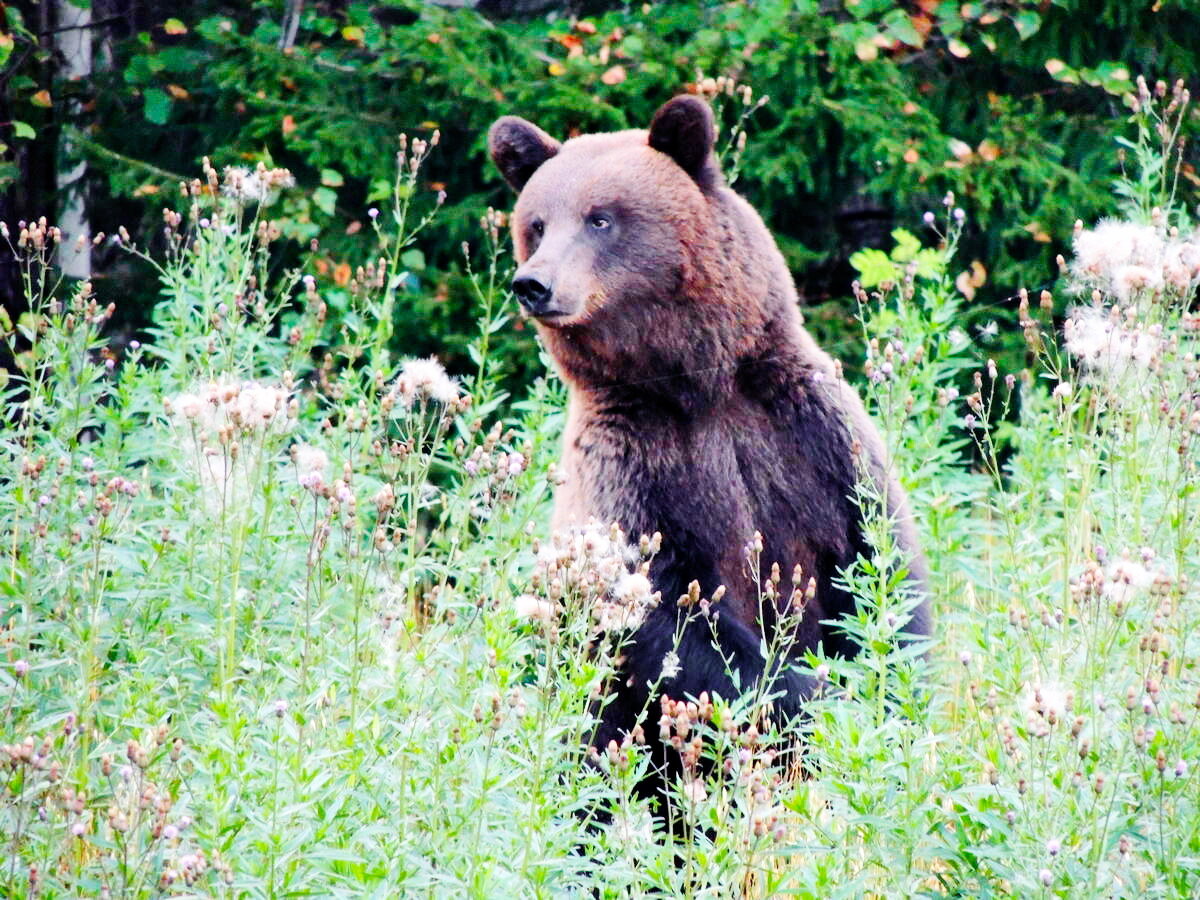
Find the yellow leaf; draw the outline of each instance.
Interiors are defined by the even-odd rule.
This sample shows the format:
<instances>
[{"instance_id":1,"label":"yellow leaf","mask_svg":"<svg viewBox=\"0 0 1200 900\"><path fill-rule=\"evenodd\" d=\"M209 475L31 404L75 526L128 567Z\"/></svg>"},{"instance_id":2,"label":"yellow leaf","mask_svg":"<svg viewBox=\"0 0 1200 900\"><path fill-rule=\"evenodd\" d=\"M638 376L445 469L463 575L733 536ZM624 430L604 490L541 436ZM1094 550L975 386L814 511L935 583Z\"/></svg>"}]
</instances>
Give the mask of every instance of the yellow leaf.
<instances>
[{"instance_id":1,"label":"yellow leaf","mask_svg":"<svg viewBox=\"0 0 1200 900\"><path fill-rule=\"evenodd\" d=\"M188 99L190 95L188 91L179 85L173 84L168 84L166 90L175 100L184 100Z\"/></svg>"},{"instance_id":2,"label":"yellow leaf","mask_svg":"<svg viewBox=\"0 0 1200 900\"><path fill-rule=\"evenodd\" d=\"M916 149L911 147L906 150L903 156L904 161L909 164L915 164L919 159L919 154Z\"/></svg>"},{"instance_id":3,"label":"yellow leaf","mask_svg":"<svg viewBox=\"0 0 1200 900\"><path fill-rule=\"evenodd\" d=\"M157 185L148 183L140 186L134 190L133 195L135 197L147 196L156 194L160 192L160 187Z\"/></svg>"},{"instance_id":4,"label":"yellow leaf","mask_svg":"<svg viewBox=\"0 0 1200 900\"><path fill-rule=\"evenodd\" d=\"M1055 76L1066 68L1066 64L1061 59L1048 59L1045 64L1045 69L1051 76Z\"/></svg>"},{"instance_id":5,"label":"yellow leaf","mask_svg":"<svg viewBox=\"0 0 1200 900\"><path fill-rule=\"evenodd\" d=\"M281 124L281 131L285 136L289 135L296 130L297 127L294 118L291 114L288 114L283 117Z\"/></svg>"},{"instance_id":6,"label":"yellow leaf","mask_svg":"<svg viewBox=\"0 0 1200 900\"><path fill-rule=\"evenodd\" d=\"M948 142L949 149L953 156L960 161L964 161L970 158L973 154L972 148L964 141L957 139L951 138Z\"/></svg>"},{"instance_id":7,"label":"yellow leaf","mask_svg":"<svg viewBox=\"0 0 1200 900\"><path fill-rule=\"evenodd\" d=\"M951 54L958 58L965 58L969 56L971 52L969 47L963 43L952 38L948 43L948 48Z\"/></svg>"},{"instance_id":8,"label":"yellow leaf","mask_svg":"<svg viewBox=\"0 0 1200 900\"><path fill-rule=\"evenodd\" d=\"M859 41L855 46L855 54L862 62L869 62L875 60L878 56L879 47L873 41L868 40L864 41Z\"/></svg>"},{"instance_id":9,"label":"yellow leaf","mask_svg":"<svg viewBox=\"0 0 1200 900\"><path fill-rule=\"evenodd\" d=\"M1001 154L1001 150L995 143L989 140L985 140L979 144L977 149L978 155L984 160L988 162L994 162Z\"/></svg>"},{"instance_id":10,"label":"yellow leaf","mask_svg":"<svg viewBox=\"0 0 1200 900\"><path fill-rule=\"evenodd\" d=\"M971 283L969 272L963 271L955 278L955 286L963 295L967 300L973 299L976 293L975 288Z\"/></svg>"},{"instance_id":11,"label":"yellow leaf","mask_svg":"<svg viewBox=\"0 0 1200 900\"><path fill-rule=\"evenodd\" d=\"M987 270L979 260L972 260L969 277L971 285L975 288L981 287L986 283L987 277Z\"/></svg>"},{"instance_id":12,"label":"yellow leaf","mask_svg":"<svg viewBox=\"0 0 1200 900\"><path fill-rule=\"evenodd\" d=\"M53 104L49 90L44 89L37 92L30 98L30 102L36 106L47 108Z\"/></svg>"},{"instance_id":13,"label":"yellow leaf","mask_svg":"<svg viewBox=\"0 0 1200 900\"><path fill-rule=\"evenodd\" d=\"M566 71L565 66L558 62L553 62L548 67L548 72L550 75L555 77L563 75Z\"/></svg>"},{"instance_id":14,"label":"yellow leaf","mask_svg":"<svg viewBox=\"0 0 1200 900\"><path fill-rule=\"evenodd\" d=\"M601 80L604 84L612 86L622 83L627 77L625 68L620 65L615 65L604 72L601 77Z\"/></svg>"},{"instance_id":15,"label":"yellow leaf","mask_svg":"<svg viewBox=\"0 0 1200 900\"><path fill-rule=\"evenodd\" d=\"M1050 235L1046 232L1038 222L1032 222L1025 225L1024 228L1032 237L1036 242L1043 243L1050 243L1052 239Z\"/></svg>"},{"instance_id":16,"label":"yellow leaf","mask_svg":"<svg viewBox=\"0 0 1200 900\"><path fill-rule=\"evenodd\" d=\"M343 38L348 41L361 44L365 38L365 31L359 26L350 25L343 28L341 32Z\"/></svg>"},{"instance_id":17,"label":"yellow leaf","mask_svg":"<svg viewBox=\"0 0 1200 900\"><path fill-rule=\"evenodd\" d=\"M186 34L188 30L185 24L180 20L176 18L169 18L163 25L164 32L169 35L181 35Z\"/></svg>"}]
</instances>

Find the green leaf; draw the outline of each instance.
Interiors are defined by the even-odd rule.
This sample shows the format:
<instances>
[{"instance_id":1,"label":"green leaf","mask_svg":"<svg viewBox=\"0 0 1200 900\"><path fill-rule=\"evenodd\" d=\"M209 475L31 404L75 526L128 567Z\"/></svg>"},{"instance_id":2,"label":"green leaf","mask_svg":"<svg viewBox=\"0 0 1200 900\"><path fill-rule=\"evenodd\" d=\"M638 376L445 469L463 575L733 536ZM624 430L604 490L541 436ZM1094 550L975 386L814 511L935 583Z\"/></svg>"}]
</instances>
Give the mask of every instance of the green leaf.
<instances>
[{"instance_id":1,"label":"green leaf","mask_svg":"<svg viewBox=\"0 0 1200 900\"><path fill-rule=\"evenodd\" d=\"M321 169L321 184L330 187L341 187L344 183L344 178L338 171L327 168Z\"/></svg>"},{"instance_id":2,"label":"green leaf","mask_svg":"<svg viewBox=\"0 0 1200 900\"><path fill-rule=\"evenodd\" d=\"M883 251L875 249L864 249L850 256L850 264L860 273L859 280L862 286L869 289L887 281L895 281L897 276L895 263Z\"/></svg>"},{"instance_id":3,"label":"green leaf","mask_svg":"<svg viewBox=\"0 0 1200 900\"><path fill-rule=\"evenodd\" d=\"M404 252L400 257L400 261L403 266L410 271L416 272L423 271L426 266L426 262L425 257L421 250L413 248Z\"/></svg>"},{"instance_id":4,"label":"green leaf","mask_svg":"<svg viewBox=\"0 0 1200 900\"><path fill-rule=\"evenodd\" d=\"M1013 18L1013 23L1021 40L1024 40L1030 37L1040 29L1041 21L1040 15L1034 11L1023 11L1016 14Z\"/></svg>"},{"instance_id":5,"label":"green leaf","mask_svg":"<svg viewBox=\"0 0 1200 900\"><path fill-rule=\"evenodd\" d=\"M918 277L933 279L941 276L944 266L944 260L942 252L933 248L923 248L914 257L916 264L916 273Z\"/></svg>"},{"instance_id":6,"label":"green leaf","mask_svg":"<svg viewBox=\"0 0 1200 900\"><path fill-rule=\"evenodd\" d=\"M36 132L34 128L25 122L13 119L12 123L14 130L14 134L16 138L34 139L36 136Z\"/></svg>"},{"instance_id":7,"label":"green leaf","mask_svg":"<svg viewBox=\"0 0 1200 900\"><path fill-rule=\"evenodd\" d=\"M919 239L905 229L899 228L892 231L891 235L896 242L896 246L890 254L892 260L897 263L905 263L913 259L921 247Z\"/></svg>"},{"instance_id":8,"label":"green leaf","mask_svg":"<svg viewBox=\"0 0 1200 900\"><path fill-rule=\"evenodd\" d=\"M920 48L925 44L923 38L913 25L910 16L903 10L897 9L884 16L883 23L887 33L892 37L907 45Z\"/></svg>"},{"instance_id":9,"label":"green leaf","mask_svg":"<svg viewBox=\"0 0 1200 900\"><path fill-rule=\"evenodd\" d=\"M312 195L313 203L323 212L329 216L333 216L335 212L335 206L337 198L337 192L327 187L322 187L315 190Z\"/></svg>"},{"instance_id":10,"label":"green leaf","mask_svg":"<svg viewBox=\"0 0 1200 900\"><path fill-rule=\"evenodd\" d=\"M159 125L165 125L170 118L171 102L169 95L165 92L157 88L150 88L143 93L144 105L144 116L150 122Z\"/></svg>"}]
</instances>

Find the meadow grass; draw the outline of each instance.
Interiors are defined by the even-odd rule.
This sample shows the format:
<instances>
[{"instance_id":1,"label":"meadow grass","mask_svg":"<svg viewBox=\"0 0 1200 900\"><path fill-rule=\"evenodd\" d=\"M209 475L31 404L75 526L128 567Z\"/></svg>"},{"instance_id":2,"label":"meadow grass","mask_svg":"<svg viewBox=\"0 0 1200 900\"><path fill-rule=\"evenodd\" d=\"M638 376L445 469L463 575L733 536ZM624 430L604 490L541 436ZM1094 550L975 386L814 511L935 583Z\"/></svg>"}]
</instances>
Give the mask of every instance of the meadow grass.
<instances>
[{"instance_id":1,"label":"meadow grass","mask_svg":"<svg viewBox=\"0 0 1200 900\"><path fill-rule=\"evenodd\" d=\"M481 312L473 373L453 381L436 362L393 358L389 317L399 291L412 289L400 257L432 213L412 199L426 144L402 148L392 208L375 219L381 256L351 278L352 307L333 330L316 281L270 270L269 189L287 189L286 172L204 174L165 217L153 254L116 238L158 270L163 294L149 339L114 356L90 285L58 285L50 259L59 235L42 221L5 234L23 267L30 311L0 326L13 357L0 438L0 768L0 883L6 896L685 896L1193 896L1200 881L1200 676L1199 316L1191 311L1200 251L1175 195L1175 131L1187 96L1142 88L1132 172L1117 185L1126 217L1078 232L1058 290L1019 296L1029 368L1001 373L965 331L951 264L963 217L947 197L940 245L856 289L864 334L864 389L911 499L930 564L937 639L928 647L895 642L912 602L879 496L859 491L877 551L845 574L861 605L847 627L864 648L854 661L811 656L801 664L823 685L805 720L782 730L766 714L769 698L673 698L650 717L682 758L684 774L657 817L634 789L650 763L639 734L585 758L584 746L628 625L650 599L638 578L657 541L599 524L584 535L547 534L564 390L550 374L518 401L504 395L488 354L488 337L509 324L501 214L488 213L473 278ZM746 552L770 601L777 579L751 543ZM686 598L683 615L699 615L718 598Z\"/></svg>"}]
</instances>

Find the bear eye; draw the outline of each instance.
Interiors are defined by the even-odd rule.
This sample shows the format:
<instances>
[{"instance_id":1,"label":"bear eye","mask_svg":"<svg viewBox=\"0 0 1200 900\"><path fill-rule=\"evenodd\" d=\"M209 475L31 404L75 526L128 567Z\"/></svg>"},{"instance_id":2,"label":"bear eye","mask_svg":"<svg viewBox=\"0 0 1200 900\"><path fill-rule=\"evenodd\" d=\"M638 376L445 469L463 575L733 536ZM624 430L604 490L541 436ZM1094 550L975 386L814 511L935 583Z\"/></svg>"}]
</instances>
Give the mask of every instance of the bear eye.
<instances>
[{"instance_id":1,"label":"bear eye","mask_svg":"<svg viewBox=\"0 0 1200 900\"><path fill-rule=\"evenodd\" d=\"M587 223L593 230L601 231L609 229L612 225L612 221L610 217L606 215L598 213L593 213L587 216Z\"/></svg>"},{"instance_id":2,"label":"bear eye","mask_svg":"<svg viewBox=\"0 0 1200 900\"><path fill-rule=\"evenodd\" d=\"M532 222L530 226L530 229L533 235L538 238L542 237L544 232L544 223L539 219Z\"/></svg>"}]
</instances>

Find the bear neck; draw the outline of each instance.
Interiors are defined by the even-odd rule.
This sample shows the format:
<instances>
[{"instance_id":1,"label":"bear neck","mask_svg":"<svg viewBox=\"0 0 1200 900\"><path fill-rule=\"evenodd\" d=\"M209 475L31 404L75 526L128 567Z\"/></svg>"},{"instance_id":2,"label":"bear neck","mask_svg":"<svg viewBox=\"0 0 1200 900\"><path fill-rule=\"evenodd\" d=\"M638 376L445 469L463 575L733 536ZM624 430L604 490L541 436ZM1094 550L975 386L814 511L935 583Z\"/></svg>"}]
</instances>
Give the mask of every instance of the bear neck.
<instances>
[{"instance_id":1,"label":"bear neck","mask_svg":"<svg viewBox=\"0 0 1200 900\"><path fill-rule=\"evenodd\" d=\"M788 372L800 369L799 360L780 358L780 348L795 346L797 330L807 339L808 335L790 321L770 323L755 341L744 339L735 343L721 341L722 324L714 328L696 327L689 347L658 347L649 355L642 344L622 345L603 334L596 334L583 327L542 330L542 338L573 398L584 408L636 420L677 420L683 425L763 392L772 393L789 379ZM789 333L791 343L778 340L781 332Z\"/></svg>"}]
</instances>

